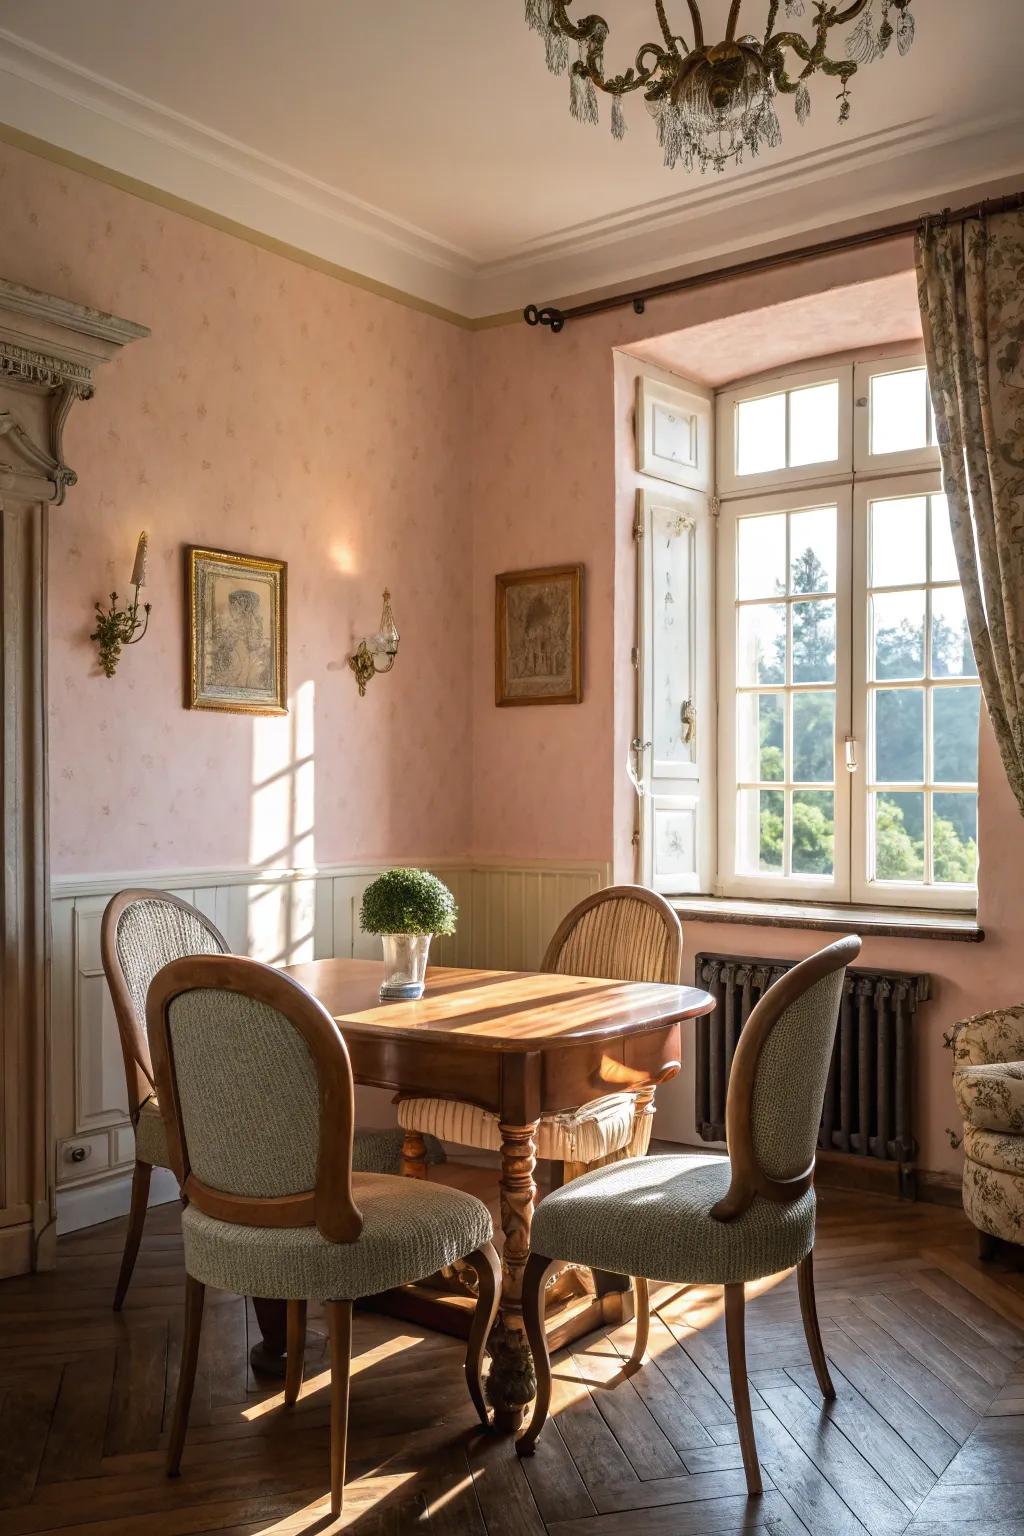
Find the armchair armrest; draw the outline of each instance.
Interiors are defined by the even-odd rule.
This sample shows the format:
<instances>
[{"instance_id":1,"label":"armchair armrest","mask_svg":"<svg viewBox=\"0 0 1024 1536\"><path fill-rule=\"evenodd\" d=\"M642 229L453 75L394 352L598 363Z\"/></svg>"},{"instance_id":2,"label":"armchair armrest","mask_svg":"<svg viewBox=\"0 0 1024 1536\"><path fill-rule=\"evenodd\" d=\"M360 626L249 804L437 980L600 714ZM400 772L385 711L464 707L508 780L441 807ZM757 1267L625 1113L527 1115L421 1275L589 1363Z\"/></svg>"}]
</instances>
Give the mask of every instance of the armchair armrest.
<instances>
[{"instance_id":1,"label":"armchair armrest","mask_svg":"<svg viewBox=\"0 0 1024 1536\"><path fill-rule=\"evenodd\" d=\"M956 1026L951 1041L954 1059L954 1073L965 1067L1024 1061L1024 1002L970 1017Z\"/></svg>"}]
</instances>

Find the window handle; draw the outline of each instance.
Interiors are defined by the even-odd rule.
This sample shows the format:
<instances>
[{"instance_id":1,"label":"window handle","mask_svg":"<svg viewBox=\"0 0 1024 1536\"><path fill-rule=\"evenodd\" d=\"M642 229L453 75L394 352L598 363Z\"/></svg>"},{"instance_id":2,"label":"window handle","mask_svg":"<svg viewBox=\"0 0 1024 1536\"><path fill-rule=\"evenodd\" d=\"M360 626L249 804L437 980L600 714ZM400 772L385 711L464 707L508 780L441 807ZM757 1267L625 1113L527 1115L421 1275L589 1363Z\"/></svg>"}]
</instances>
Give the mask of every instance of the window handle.
<instances>
[{"instance_id":1,"label":"window handle","mask_svg":"<svg viewBox=\"0 0 1024 1536\"><path fill-rule=\"evenodd\" d=\"M629 778L638 796L642 798L646 792L643 780L644 766L644 755L647 749L653 744L649 741L645 742L638 737L631 741L626 765Z\"/></svg>"},{"instance_id":2,"label":"window handle","mask_svg":"<svg viewBox=\"0 0 1024 1536\"><path fill-rule=\"evenodd\" d=\"M682 704L680 714L682 728L681 733L682 742L688 745L694 743L696 726L696 709L693 699L686 699Z\"/></svg>"},{"instance_id":3,"label":"window handle","mask_svg":"<svg viewBox=\"0 0 1024 1536\"><path fill-rule=\"evenodd\" d=\"M857 753L858 745L856 738L851 735L847 735L844 740L845 766L848 772L852 774L858 771L859 765Z\"/></svg>"}]
</instances>

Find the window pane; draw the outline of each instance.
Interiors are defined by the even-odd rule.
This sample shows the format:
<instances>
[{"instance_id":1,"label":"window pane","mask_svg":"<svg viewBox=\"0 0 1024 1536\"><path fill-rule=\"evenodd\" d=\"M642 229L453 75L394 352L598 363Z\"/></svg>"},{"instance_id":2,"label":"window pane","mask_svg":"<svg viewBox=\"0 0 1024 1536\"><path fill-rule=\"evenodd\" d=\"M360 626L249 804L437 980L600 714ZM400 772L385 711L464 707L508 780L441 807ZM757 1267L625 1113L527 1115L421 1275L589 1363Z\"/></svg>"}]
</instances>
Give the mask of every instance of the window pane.
<instances>
[{"instance_id":1,"label":"window pane","mask_svg":"<svg viewBox=\"0 0 1024 1536\"><path fill-rule=\"evenodd\" d=\"M880 690L875 693L875 783L924 783L924 689L906 689Z\"/></svg>"},{"instance_id":2,"label":"window pane","mask_svg":"<svg viewBox=\"0 0 1024 1536\"><path fill-rule=\"evenodd\" d=\"M928 418L929 406L926 369L922 368L876 375L871 380L871 454L905 451L926 446L928 441Z\"/></svg>"},{"instance_id":3,"label":"window pane","mask_svg":"<svg viewBox=\"0 0 1024 1536\"><path fill-rule=\"evenodd\" d=\"M906 880L921 881L924 877L924 841L923 834L924 794L885 793L874 795L874 878L881 880Z\"/></svg>"},{"instance_id":4,"label":"window pane","mask_svg":"<svg viewBox=\"0 0 1024 1536\"><path fill-rule=\"evenodd\" d=\"M786 513L764 516L750 516L739 519L737 526L738 541L737 560L737 596L742 599L782 595L786 589Z\"/></svg>"},{"instance_id":5,"label":"window pane","mask_svg":"<svg viewBox=\"0 0 1024 1536\"><path fill-rule=\"evenodd\" d=\"M836 606L833 598L793 603L792 608L793 682L830 682L835 680L836 626Z\"/></svg>"},{"instance_id":6,"label":"window pane","mask_svg":"<svg viewBox=\"0 0 1024 1536\"><path fill-rule=\"evenodd\" d=\"M922 496L872 501L870 509L871 557L870 566L870 586L897 586L924 582L926 578L926 524L927 498Z\"/></svg>"},{"instance_id":7,"label":"window pane","mask_svg":"<svg viewBox=\"0 0 1024 1536\"><path fill-rule=\"evenodd\" d=\"M959 588L936 589L932 595L932 634L931 675L935 677L960 677L977 676L977 672L962 593Z\"/></svg>"},{"instance_id":8,"label":"window pane","mask_svg":"<svg viewBox=\"0 0 1024 1536\"><path fill-rule=\"evenodd\" d=\"M757 473L784 468L786 464L786 397L784 393L738 402L736 420L736 457L737 473L741 475Z\"/></svg>"},{"instance_id":9,"label":"window pane","mask_svg":"<svg viewBox=\"0 0 1024 1536\"><path fill-rule=\"evenodd\" d=\"M933 795L932 863L934 880L938 882L970 885L977 881L977 797L973 794L959 794L944 792Z\"/></svg>"},{"instance_id":10,"label":"window pane","mask_svg":"<svg viewBox=\"0 0 1024 1536\"><path fill-rule=\"evenodd\" d=\"M799 466L823 462L834 462L838 457L838 429L839 391L838 380L792 391L789 396L789 411L790 415L789 466Z\"/></svg>"},{"instance_id":11,"label":"window pane","mask_svg":"<svg viewBox=\"0 0 1024 1536\"><path fill-rule=\"evenodd\" d=\"M798 791L793 792L791 869L794 874L832 876L834 868L834 833L835 829L834 796L832 791Z\"/></svg>"},{"instance_id":12,"label":"window pane","mask_svg":"<svg viewBox=\"0 0 1024 1536\"><path fill-rule=\"evenodd\" d=\"M836 586L836 507L824 507L790 514L791 593L835 592Z\"/></svg>"},{"instance_id":13,"label":"window pane","mask_svg":"<svg viewBox=\"0 0 1024 1536\"><path fill-rule=\"evenodd\" d=\"M876 594L870 599L873 631L873 650L874 678L881 680L924 677L925 593L919 591Z\"/></svg>"},{"instance_id":14,"label":"window pane","mask_svg":"<svg viewBox=\"0 0 1024 1536\"><path fill-rule=\"evenodd\" d=\"M784 730L785 710L783 694L741 694L738 699L738 777L741 782L749 783L782 781L784 777Z\"/></svg>"},{"instance_id":15,"label":"window pane","mask_svg":"<svg viewBox=\"0 0 1024 1536\"><path fill-rule=\"evenodd\" d=\"M781 790L754 790L740 790L738 798L737 835L737 856L739 870L744 873L783 872L784 794Z\"/></svg>"},{"instance_id":16,"label":"window pane","mask_svg":"<svg viewBox=\"0 0 1024 1536\"><path fill-rule=\"evenodd\" d=\"M934 495L929 498L932 522L931 577L933 581L959 581L959 573L950 530L948 504L946 495Z\"/></svg>"},{"instance_id":17,"label":"window pane","mask_svg":"<svg viewBox=\"0 0 1024 1536\"><path fill-rule=\"evenodd\" d=\"M793 780L797 782L832 783L835 775L834 755L835 747L835 694L829 691L793 694Z\"/></svg>"},{"instance_id":18,"label":"window pane","mask_svg":"<svg viewBox=\"0 0 1024 1536\"><path fill-rule=\"evenodd\" d=\"M975 687L936 688L932 695L933 741L933 777L935 782L976 782L978 770L978 741L979 689Z\"/></svg>"},{"instance_id":19,"label":"window pane","mask_svg":"<svg viewBox=\"0 0 1024 1536\"><path fill-rule=\"evenodd\" d=\"M741 607L738 612L737 679L740 684L785 683L786 629L786 609L780 605L756 604Z\"/></svg>"}]
</instances>

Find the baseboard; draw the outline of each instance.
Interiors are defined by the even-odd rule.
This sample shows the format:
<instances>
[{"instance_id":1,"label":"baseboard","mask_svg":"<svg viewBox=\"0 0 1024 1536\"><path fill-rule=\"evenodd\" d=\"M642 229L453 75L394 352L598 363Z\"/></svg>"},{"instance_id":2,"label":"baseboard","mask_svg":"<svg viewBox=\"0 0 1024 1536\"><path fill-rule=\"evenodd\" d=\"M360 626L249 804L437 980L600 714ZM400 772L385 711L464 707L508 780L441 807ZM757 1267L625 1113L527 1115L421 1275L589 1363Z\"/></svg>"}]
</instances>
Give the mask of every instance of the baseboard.
<instances>
[{"instance_id":1,"label":"baseboard","mask_svg":"<svg viewBox=\"0 0 1024 1536\"><path fill-rule=\"evenodd\" d=\"M61 1189L56 1193L58 1236L125 1216L130 1206L132 1175L128 1172L93 1184ZM170 1169L153 1168L148 1206L160 1205L177 1199L179 1195L178 1183Z\"/></svg>"}]
</instances>

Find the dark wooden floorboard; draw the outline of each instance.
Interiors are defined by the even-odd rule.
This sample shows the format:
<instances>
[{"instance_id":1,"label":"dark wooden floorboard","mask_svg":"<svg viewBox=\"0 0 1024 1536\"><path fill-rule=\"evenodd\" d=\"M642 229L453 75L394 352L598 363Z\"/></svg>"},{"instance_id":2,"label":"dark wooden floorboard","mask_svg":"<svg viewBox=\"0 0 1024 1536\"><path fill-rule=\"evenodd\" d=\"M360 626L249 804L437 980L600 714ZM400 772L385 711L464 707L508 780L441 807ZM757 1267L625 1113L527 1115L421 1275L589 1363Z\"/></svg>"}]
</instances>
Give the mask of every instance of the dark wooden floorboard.
<instances>
[{"instance_id":1,"label":"dark wooden floorboard","mask_svg":"<svg viewBox=\"0 0 1024 1536\"><path fill-rule=\"evenodd\" d=\"M1007 1263L979 1264L971 1230L957 1211L826 1191L821 1194L816 1269L823 1338L839 1396L825 1405L809 1362L793 1275L775 1277L748 1288L748 1368L765 1493L748 1500L731 1400L721 1290L710 1286L655 1286L649 1356L639 1371L624 1371L633 1340L631 1325L594 1335L555 1357L551 1419L532 1458L520 1462L510 1442L481 1432L466 1393L459 1342L377 1314L356 1313L348 1480L343 1517L329 1517L326 1337L322 1309L310 1307L304 1389L294 1409L283 1409L280 1386L253 1377L247 1355L258 1334L250 1303L208 1291L191 1424L180 1478L168 1481L162 1469L181 1346L183 1288L178 1206L151 1211L128 1302L119 1316L109 1310L125 1226L116 1222L60 1240L57 1272L0 1283L0 1533L9 1536L304 1536L349 1531L358 1536L782 1536L1024 1536L1024 1277ZM462 1166L452 1176L465 1188L492 1178Z\"/></svg>"}]
</instances>

